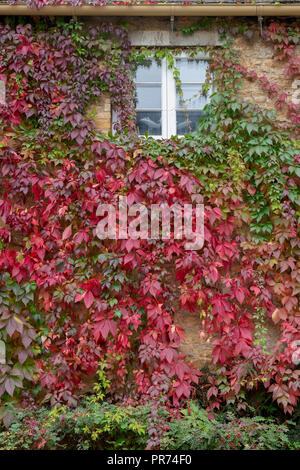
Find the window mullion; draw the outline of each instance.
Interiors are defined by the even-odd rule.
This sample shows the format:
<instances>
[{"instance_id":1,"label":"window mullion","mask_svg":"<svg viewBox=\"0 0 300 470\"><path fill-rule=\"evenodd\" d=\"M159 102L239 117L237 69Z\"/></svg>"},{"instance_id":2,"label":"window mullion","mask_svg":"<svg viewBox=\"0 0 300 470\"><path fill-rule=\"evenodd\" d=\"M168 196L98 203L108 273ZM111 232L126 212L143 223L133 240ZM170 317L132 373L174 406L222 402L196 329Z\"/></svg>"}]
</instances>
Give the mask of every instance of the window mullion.
<instances>
[{"instance_id":1,"label":"window mullion","mask_svg":"<svg viewBox=\"0 0 300 470\"><path fill-rule=\"evenodd\" d=\"M167 73L168 81L167 79L168 87L168 94L167 92L168 100L168 137L169 137L176 134L176 85L173 73L173 69L169 69L167 66Z\"/></svg>"},{"instance_id":2,"label":"window mullion","mask_svg":"<svg viewBox=\"0 0 300 470\"><path fill-rule=\"evenodd\" d=\"M162 91L161 89L162 95L162 138L166 138L168 134L168 101L167 92L168 88L167 73L167 62L165 58L161 60L162 74Z\"/></svg>"}]
</instances>

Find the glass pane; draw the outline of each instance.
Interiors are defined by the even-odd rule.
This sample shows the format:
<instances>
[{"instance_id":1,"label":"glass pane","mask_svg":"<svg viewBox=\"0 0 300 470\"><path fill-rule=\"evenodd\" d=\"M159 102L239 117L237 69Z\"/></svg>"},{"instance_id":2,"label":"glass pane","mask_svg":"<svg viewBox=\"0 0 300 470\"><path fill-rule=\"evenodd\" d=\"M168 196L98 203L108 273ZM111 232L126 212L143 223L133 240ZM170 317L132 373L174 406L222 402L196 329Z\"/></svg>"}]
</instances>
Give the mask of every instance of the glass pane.
<instances>
[{"instance_id":1,"label":"glass pane","mask_svg":"<svg viewBox=\"0 0 300 470\"><path fill-rule=\"evenodd\" d=\"M187 59L176 59L176 65L180 73L180 79L183 84L185 82L190 83L204 83L206 76L206 70L208 66L208 62L203 60Z\"/></svg>"},{"instance_id":2,"label":"glass pane","mask_svg":"<svg viewBox=\"0 0 300 470\"><path fill-rule=\"evenodd\" d=\"M156 63L154 60L153 62L149 62L149 66L145 65L137 67L136 76L136 82L161 82L161 65Z\"/></svg>"},{"instance_id":3,"label":"glass pane","mask_svg":"<svg viewBox=\"0 0 300 470\"><path fill-rule=\"evenodd\" d=\"M136 113L137 117L137 121L138 131L139 135L145 135L145 132L148 131L150 136L151 135L160 135L162 134L161 125L161 113L160 111L152 112L154 111L147 112L149 111L137 111Z\"/></svg>"},{"instance_id":4,"label":"glass pane","mask_svg":"<svg viewBox=\"0 0 300 470\"><path fill-rule=\"evenodd\" d=\"M183 134L192 132L196 130L198 126L198 122L200 118L204 115L203 111L177 111L176 114L176 131L178 135L182 135Z\"/></svg>"},{"instance_id":5,"label":"glass pane","mask_svg":"<svg viewBox=\"0 0 300 470\"><path fill-rule=\"evenodd\" d=\"M136 108L148 108L152 109L153 108L161 108L161 86L156 86L138 85L136 89Z\"/></svg>"},{"instance_id":6,"label":"glass pane","mask_svg":"<svg viewBox=\"0 0 300 470\"><path fill-rule=\"evenodd\" d=\"M201 95L202 91L201 84L197 85L182 85L181 88L183 95L184 96L180 96L177 89L176 104L177 108L184 108L189 109L198 108L202 109L207 102L207 97Z\"/></svg>"}]
</instances>

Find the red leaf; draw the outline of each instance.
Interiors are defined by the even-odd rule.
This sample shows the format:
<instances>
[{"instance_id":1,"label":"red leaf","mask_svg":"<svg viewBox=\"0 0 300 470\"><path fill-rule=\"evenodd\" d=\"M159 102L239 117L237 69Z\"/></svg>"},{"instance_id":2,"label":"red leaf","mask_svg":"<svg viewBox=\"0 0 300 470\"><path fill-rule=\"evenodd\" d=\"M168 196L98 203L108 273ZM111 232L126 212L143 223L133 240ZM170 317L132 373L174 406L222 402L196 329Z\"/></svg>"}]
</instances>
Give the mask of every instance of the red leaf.
<instances>
[{"instance_id":1,"label":"red leaf","mask_svg":"<svg viewBox=\"0 0 300 470\"><path fill-rule=\"evenodd\" d=\"M100 338L100 334L105 340L110 332L114 337L116 335L117 327L116 323L112 320L107 319L103 319L94 326L94 335L97 342Z\"/></svg>"},{"instance_id":2,"label":"red leaf","mask_svg":"<svg viewBox=\"0 0 300 470\"><path fill-rule=\"evenodd\" d=\"M80 294L82 293L77 293L75 297L75 298L74 302L76 303L80 301L84 298L85 294L86 293Z\"/></svg>"},{"instance_id":3,"label":"red leaf","mask_svg":"<svg viewBox=\"0 0 300 470\"><path fill-rule=\"evenodd\" d=\"M10 378L8 378L7 380L6 378L5 384L5 388L7 392L10 396L13 396L14 391L15 387L15 385L14 381Z\"/></svg>"},{"instance_id":4,"label":"red leaf","mask_svg":"<svg viewBox=\"0 0 300 470\"><path fill-rule=\"evenodd\" d=\"M91 291L87 291L84 295L84 302L86 307L88 308L92 305L94 301L94 297Z\"/></svg>"},{"instance_id":5,"label":"red leaf","mask_svg":"<svg viewBox=\"0 0 300 470\"><path fill-rule=\"evenodd\" d=\"M237 288L235 292L235 295L240 304L242 304L244 300L245 296L242 288Z\"/></svg>"},{"instance_id":6,"label":"red leaf","mask_svg":"<svg viewBox=\"0 0 300 470\"><path fill-rule=\"evenodd\" d=\"M166 360L169 364L170 363L175 359L176 359L178 354L175 348L168 348L163 349L160 355L160 357L162 360Z\"/></svg>"},{"instance_id":7,"label":"red leaf","mask_svg":"<svg viewBox=\"0 0 300 470\"><path fill-rule=\"evenodd\" d=\"M187 398L189 397L190 393L190 387L184 382L178 382L176 383L175 383L174 387L176 387L176 388L175 392L178 399L184 396Z\"/></svg>"},{"instance_id":8,"label":"red leaf","mask_svg":"<svg viewBox=\"0 0 300 470\"><path fill-rule=\"evenodd\" d=\"M175 371L177 375L181 382L183 379L185 374L190 372L188 365L182 362L179 363L175 365Z\"/></svg>"},{"instance_id":9,"label":"red leaf","mask_svg":"<svg viewBox=\"0 0 300 470\"><path fill-rule=\"evenodd\" d=\"M72 232L72 224L70 224L64 231L62 235L62 240L65 240L69 238Z\"/></svg>"}]
</instances>

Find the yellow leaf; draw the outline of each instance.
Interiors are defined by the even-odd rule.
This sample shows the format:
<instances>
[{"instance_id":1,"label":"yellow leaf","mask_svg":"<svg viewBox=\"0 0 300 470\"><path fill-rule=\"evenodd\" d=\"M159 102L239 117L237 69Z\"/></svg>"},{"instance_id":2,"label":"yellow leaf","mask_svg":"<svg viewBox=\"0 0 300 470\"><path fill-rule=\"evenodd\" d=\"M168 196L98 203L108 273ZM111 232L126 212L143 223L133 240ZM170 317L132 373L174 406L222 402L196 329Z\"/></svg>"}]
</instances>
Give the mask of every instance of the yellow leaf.
<instances>
[{"instance_id":1,"label":"yellow leaf","mask_svg":"<svg viewBox=\"0 0 300 470\"><path fill-rule=\"evenodd\" d=\"M279 310L280 309L276 308L273 313L272 316L272 320L275 322L273 323L278 323L280 320Z\"/></svg>"}]
</instances>

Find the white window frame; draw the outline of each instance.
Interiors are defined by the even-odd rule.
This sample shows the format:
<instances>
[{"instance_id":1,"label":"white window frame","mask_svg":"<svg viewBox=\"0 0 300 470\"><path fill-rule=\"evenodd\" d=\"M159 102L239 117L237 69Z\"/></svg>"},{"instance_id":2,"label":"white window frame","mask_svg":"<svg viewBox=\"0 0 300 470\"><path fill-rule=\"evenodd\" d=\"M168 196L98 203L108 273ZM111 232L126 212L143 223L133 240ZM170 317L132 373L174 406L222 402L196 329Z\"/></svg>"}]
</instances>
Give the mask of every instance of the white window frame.
<instances>
[{"instance_id":1,"label":"white window frame","mask_svg":"<svg viewBox=\"0 0 300 470\"><path fill-rule=\"evenodd\" d=\"M161 87L161 100L162 106L161 110L162 114L161 123L162 135L150 135L148 136L157 139L166 139L176 135L176 84L173 73L173 68L168 68L168 63L166 58L162 58L161 61L162 78ZM199 53L192 56L187 53L183 52L174 57L176 67L176 60L179 59L202 60L209 61L209 56L206 54ZM212 94L212 89L208 92L208 97ZM153 55L150 59L155 60ZM178 137L182 137L184 135L178 135ZM144 135L140 136L144 138Z\"/></svg>"}]
</instances>

